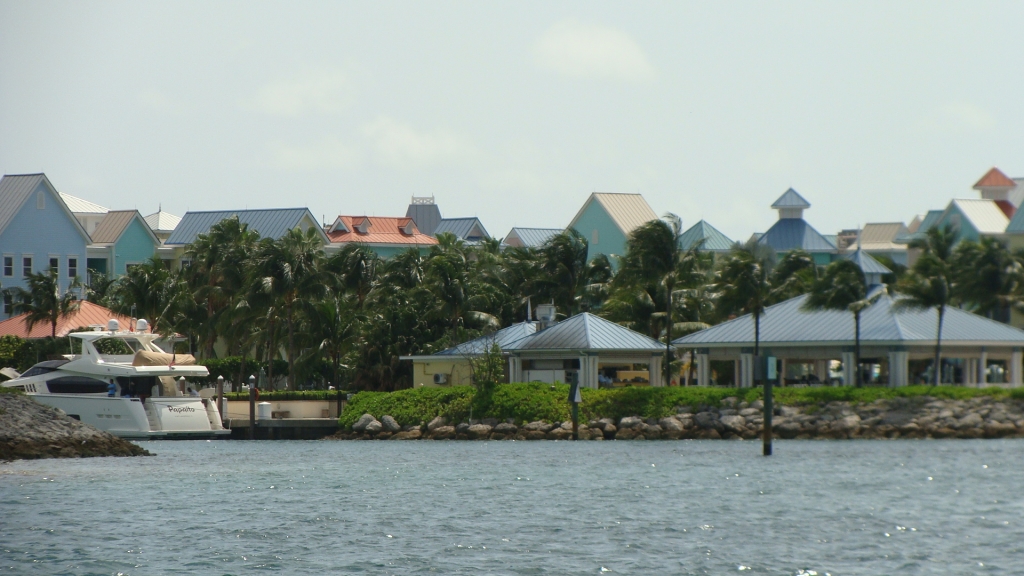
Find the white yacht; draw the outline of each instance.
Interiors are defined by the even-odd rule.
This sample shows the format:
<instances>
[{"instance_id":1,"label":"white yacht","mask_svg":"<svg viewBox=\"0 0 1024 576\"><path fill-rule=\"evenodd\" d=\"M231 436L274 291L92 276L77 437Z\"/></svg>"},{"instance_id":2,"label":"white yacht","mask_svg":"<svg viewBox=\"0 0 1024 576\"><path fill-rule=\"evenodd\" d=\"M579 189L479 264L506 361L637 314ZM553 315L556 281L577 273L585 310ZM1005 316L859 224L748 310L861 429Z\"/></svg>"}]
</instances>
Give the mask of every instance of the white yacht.
<instances>
[{"instance_id":1,"label":"white yacht","mask_svg":"<svg viewBox=\"0 0 1024 576\"><path fill-rule=\"evenodd\" d=\"M41 403L61 409L71 417L121 437L137 439L208 438L228 436L231 431L224 428L214 399L183 394L175 380L180 377L204 377L208 375L207 367L196 365L192 355L167 354L154 343L160 335L147 333L147 321L139 319L135 331L121 331L116 320L111 320L106 331L97 328L90 332L70 333L69 337L81 341L81 354L65 355L63 359L40 362L22 374L8 374L17 376L1 385L20 389Z\"/></svg>"}]
</instances>

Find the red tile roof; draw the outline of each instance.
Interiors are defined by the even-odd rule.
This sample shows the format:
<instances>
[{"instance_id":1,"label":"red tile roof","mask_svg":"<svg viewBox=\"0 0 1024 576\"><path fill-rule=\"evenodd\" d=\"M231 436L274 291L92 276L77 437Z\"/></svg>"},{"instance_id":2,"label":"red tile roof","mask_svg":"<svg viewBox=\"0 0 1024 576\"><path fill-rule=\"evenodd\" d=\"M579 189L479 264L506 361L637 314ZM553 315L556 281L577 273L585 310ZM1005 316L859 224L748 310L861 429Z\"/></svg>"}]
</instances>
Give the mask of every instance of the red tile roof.
<instances>
[{"instance_id":1,"label":"red tile roof","mask_svg":"<svg viewBox=\"0 0 1024 576\"><path fill-rule=\"evenodd\" d=\"M988 188L1015 188L1017 184L997 168L993 167L974 185L973 189Z\"/></svg>"},{"instance_id":2,"label":"red tile roof","mask_svg":"<svg viewBox=\"0 0 1024 576\"><path fill-rule=\"evenodd\" d=\"M78 309L70 315L58 321L56 333L57 337L63 337L77 328L100 325L106 329L107 324L110 319L117 319L122 330L132 327L132 322L130 317L118 314L106 308L87 301L80 301ZM51 336L51 326L48 322L36 323L30 332L27 331L25 321L25 313L8 319L0 323L0 336L12 335L24 338L39 338Z\"/></svg>"},{"instance_id":3,"label":"red tile roof","mask_svg":"<svg viewBox=\"0 0 1024 576\"><path fill-rule=\"evenodd\" d=\"M1012 218L1016 211L1016 208L1013 203L1007 200L995 200L996 205L1006 214L1007 218Z\"/></svg>"},{"instance_id":4,"label":"red tile roof","mask_svg":"<svg viewBox=\"0 0 1024 576\"><path fill-rule=\"evenodd\" d=\"M335 222L325 230L332 243L336 244L357 242L366 244L415 245L437 245L437 240L431 236L421 233L416 227L411 218L402 217L338 216ZM357 227L369 223L365 233L360 232ZM337 225L339 219L344 228Z\"/></svg>"}]
</instances>

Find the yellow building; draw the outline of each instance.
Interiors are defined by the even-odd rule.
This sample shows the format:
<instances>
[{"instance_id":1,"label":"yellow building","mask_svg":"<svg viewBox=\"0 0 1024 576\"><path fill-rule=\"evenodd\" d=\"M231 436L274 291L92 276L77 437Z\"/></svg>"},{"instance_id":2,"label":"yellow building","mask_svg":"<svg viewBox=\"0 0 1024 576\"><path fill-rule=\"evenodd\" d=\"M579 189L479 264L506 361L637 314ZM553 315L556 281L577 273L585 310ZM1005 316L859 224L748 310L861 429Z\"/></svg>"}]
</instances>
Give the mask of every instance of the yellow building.
<instances>
[{"instance_id":1,"label":"yellow building","mask_svg":"<svg viewBox=\"0 0 1024 576\"><path fill-rule=\"evenodd\" d=\"M522 322L458 345L433 355L415 356L403 356L399 359L413 361L413 387L430 386L434 387L472 384L472 370L471 361L479 358L495 344L502 349L514 342L535 333L537 324L533 322Z\"/></svg>"}]
</instances>

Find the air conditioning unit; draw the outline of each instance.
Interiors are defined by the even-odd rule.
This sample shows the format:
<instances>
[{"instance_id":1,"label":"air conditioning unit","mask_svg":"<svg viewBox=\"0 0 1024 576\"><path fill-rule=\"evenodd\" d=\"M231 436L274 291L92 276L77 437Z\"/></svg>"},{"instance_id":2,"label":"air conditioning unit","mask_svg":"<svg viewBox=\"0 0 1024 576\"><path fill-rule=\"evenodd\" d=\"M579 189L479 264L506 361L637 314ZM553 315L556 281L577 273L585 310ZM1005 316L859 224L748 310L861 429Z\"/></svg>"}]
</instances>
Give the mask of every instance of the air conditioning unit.
<instances>
[{"instance_id":1,"label":"air conditioning unit","mask_svg":"<svg viewBox=\"0 0 1024 576\"><path fill-rule=\"evenodd\" d=\"M438 373L433 375L433 380L434 384L445 384L448 382L448 378L447 374Z\"/></svg>"}]
</instances>

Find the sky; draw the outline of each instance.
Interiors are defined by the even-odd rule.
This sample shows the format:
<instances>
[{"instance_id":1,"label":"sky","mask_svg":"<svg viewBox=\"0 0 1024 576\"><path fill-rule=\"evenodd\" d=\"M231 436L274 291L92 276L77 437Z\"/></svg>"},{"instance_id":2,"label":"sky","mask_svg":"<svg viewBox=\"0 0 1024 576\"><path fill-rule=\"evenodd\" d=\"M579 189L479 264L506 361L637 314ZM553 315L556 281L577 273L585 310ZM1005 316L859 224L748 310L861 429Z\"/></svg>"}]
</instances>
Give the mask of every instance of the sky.
<instances>
[{"instance_id":1,"label":"sky","mask_svg":"<svg viewBox=\"0 0 1024 576\"><path fill-rule=\"evenodd\" d=\"M433 196L445 217L478 216L492 236L504 237L512 226L565 228L592 191L641 193L657 214L678 213L686 228L703 218L732 238L743 240L777 220L769 205L791 186L813 205L804 217L824 235L869 222L907 221L956 197L978 197L970 187L993 165L1013 177L1024 176L1024 50L1021 43L1022 2L433 2L61 2L0 0L0 173L45 172L58 190L110 207L150 212L305 206L329 223L338 215L404 216L411 196Z\"/></svg>"}]
</instances>

